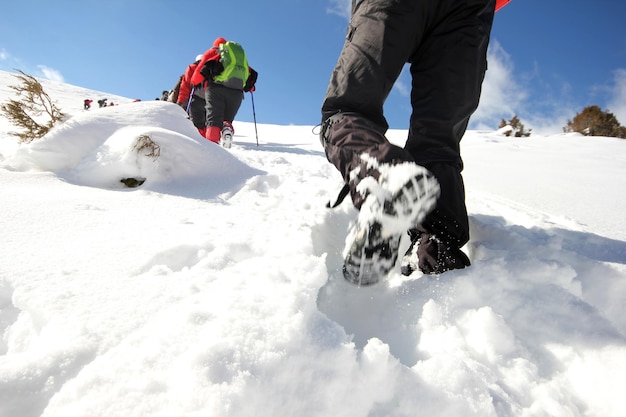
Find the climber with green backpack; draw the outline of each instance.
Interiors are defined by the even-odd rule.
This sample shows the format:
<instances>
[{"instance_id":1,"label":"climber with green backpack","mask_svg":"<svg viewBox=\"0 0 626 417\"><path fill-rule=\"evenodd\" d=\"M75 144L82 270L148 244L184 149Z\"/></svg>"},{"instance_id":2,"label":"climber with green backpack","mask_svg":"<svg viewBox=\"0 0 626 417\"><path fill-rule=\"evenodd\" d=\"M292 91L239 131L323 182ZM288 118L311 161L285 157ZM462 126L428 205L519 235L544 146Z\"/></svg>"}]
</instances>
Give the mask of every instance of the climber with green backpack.
<instances>
[{"instance_id":1,"label":"climber with green backpack","mask_svg":"<svg viewBox=\"0 0 626 417\"><path fill-rule=\"evenodd\" d=\"M198 88L203 89L205 93L206 109L206 125L205 138L213 142L229 148L231 144L234 131L232 124L243 99L244 92L254 91L258 74L248 63L245 51L241 45L233 41L228 41L223 38L217 38L212 47L204 53L191 79L192 84Z\"/></svg>"}]
</instances>

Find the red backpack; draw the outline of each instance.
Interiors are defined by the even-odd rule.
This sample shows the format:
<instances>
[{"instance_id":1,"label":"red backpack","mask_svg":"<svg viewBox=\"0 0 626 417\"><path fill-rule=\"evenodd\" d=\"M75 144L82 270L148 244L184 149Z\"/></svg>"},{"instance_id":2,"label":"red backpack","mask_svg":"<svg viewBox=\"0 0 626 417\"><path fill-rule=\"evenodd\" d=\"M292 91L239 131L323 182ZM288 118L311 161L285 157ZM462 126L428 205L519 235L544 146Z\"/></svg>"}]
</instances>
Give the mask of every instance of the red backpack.
<instances>
[{"instance_id":1,"label":"red backpack","mask_svg":"<svg viewBox=\"0 0 626 417\"><path fill-rule=\"evenodd\" d=\"M496 0L496 5L495 10L496 12L503 7L508 4L511 0Z\"/></svg>"}]
</instances>

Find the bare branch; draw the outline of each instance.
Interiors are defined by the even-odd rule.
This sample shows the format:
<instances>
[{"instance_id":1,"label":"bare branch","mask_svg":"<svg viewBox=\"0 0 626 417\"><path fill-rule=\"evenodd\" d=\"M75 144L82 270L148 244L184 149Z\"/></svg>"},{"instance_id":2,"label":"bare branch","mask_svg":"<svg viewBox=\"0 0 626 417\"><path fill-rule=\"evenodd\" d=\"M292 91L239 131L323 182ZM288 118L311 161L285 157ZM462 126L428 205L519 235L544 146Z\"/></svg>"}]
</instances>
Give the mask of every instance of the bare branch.
<instances>
[{"instance_id":1,"label":"bare branch","mask_svg":"<svg viewBox=\"0 0 626 417\"><path fill-rule=\"evenodd\" d=\"M28 143L45 135L55 124L64 120L66 116L53 102L36 78L21 71L17 70L21 75L14 75L22 83L15 85L11 85L8 87L15 91L20 100L11 99L5 104L0 104L0 110L9 121L15 126L23 130L20 132L9 132L10 135L17 137L20 143ZM41 119L42 115L45 120L43 124L34 119Z\"/></svg>"}]
</instances>

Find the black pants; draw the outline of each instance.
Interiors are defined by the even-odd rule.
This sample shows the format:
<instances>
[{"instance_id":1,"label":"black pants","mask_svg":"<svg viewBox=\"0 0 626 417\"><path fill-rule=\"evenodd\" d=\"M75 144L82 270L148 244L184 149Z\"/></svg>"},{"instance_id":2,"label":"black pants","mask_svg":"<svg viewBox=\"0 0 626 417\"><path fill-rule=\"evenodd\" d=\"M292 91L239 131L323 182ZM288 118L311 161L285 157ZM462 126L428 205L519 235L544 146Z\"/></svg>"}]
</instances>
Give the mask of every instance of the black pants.
<instances>
[{"instance_id":1,"label":"black pants","mask_svg":"<svg viewBox=\"0 0 626 417\"><path fill-rule=\"evenodd\" d=\"M463 181L461 176L462 162L459 145L471 115L477 108L487 64L486 56L496 0L360 0L349 25L347 38L332 75L322 107L322 121L339 112L359 114L332 127L326 147L327 159L337 167L345 178L358 162L354 155L368 149L372 155L384 162L412 160L430 170L439 180L442 193L436 209L421 226L461 247L469 238L469 231ZM403 150L391 144L383 137L388 127L383 114L383 105L403 67L408 61L412 78L411 102L413 111L410 122L408 139ZM359 126L370 127L359 131Z\"/></svg>"},{"instance_id":2,"label":"black pants","mask_svg":"<svg viewBox=\"0 0 626 417\"><path fill-rule=\"evenodd\" d=\"M190 98L191 102L189 111L190 115L190 119L194 125L198 129L204 129L206 126L206 102L204 98L194 93Z\"/></svg>"},{"instance_id":3,"label":"black pants","mask_svg":"<svg viewBox=\"0 0 626 417\"><path fill-rule=\"evenodd\" d=\"M243 100L243 91L226 87L219 84L209 83L205 91L206 111L206 127L215 126L221 129L225 120L231 122L234 120Z\"/></svg>"}]
</instances>

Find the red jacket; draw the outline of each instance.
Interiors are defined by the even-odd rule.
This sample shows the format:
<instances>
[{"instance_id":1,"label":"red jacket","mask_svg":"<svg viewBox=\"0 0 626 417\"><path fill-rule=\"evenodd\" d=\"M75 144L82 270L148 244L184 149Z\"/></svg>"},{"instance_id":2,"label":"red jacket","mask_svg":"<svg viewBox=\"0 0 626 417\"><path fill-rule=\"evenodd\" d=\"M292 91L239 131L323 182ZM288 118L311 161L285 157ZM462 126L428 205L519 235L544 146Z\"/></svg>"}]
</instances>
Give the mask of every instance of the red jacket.
<instances>
[{"instance_id":1,"label":"red jacket","mask_svg":"<svg viewBox=\"0 0 626 417\"><path fill-rule=\"evenodd\" d=\"M501 8L508 4L511 0L496 0L496 4L495 11L497 11Z\"/></svg>"},{"instance_id":2,"label":"red jacket","mask_svg":"<svg viewBox=\"0 0 626 417\"><path fill-rule=\"evenodd\" d=\"M202 83L206 80L200 72L204 65L207 61L216 60L220 58L218 50L219 45L227 41L223 38L217 38L214 42L212 47L204 53L202 58L196 67L194 72L191 78L192 85L197 85Z\"/></svg>"},{"instance_id":3,"label":"red jacket","mask_svg":"<svg viewBox=\"0 0 626 417\"><path fill-rule=\"evenodd\" d=\"M192 86L194 85L191 80L194 73L199 62L195 62L190 64L186 70L181 81L179 93L177 101L178 104L185 104L189 100Z\"/></svg>"}]
</instances>

